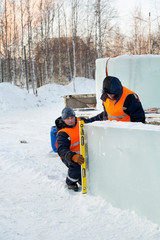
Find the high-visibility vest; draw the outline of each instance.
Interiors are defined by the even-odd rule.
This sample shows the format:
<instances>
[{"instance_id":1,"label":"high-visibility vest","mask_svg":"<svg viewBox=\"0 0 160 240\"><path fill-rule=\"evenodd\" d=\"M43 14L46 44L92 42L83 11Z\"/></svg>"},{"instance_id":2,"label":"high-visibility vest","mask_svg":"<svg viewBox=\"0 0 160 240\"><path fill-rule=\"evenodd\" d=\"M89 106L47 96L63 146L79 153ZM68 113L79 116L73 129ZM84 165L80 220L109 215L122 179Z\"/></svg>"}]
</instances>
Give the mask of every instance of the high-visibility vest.
<instances>
[{"instance_id":1,"label":"high-visibility vest","mask_svg":"<svg viewBox=\"0 0 160 240\"><path fill-rule=\"evenodd\" d=\"M78 117L77 119L77 123L75 127L71 128L64 128L60 130L59 130L57 134L60 132L65 132L69 135L71 142L70 147L70 151L73 151L80 154L80 138L79 123L80 119ZM56 145L57 147L57 142Z\"/></svg>"},{"instance_id":2,"label":"high-visibility vest","mask_svg":"<svg viewBox=\"0 0 160 240\"><path fill-rule=\"evenodd\" d=\"M117 103L115 105L116 100L112 100L108 98L107 98L105 102L103 102L107 113L108 114L108 118L110 121L114 120L118 121L122 121L127 122L131 121L130 116L126 114L123 110L123 106L127 96L130 94L135 94L134 92L130 90L125 87L123 87L123 92L121 97ZM137 94L136 95L138 98Z\"/></svg>"}]
</instances>

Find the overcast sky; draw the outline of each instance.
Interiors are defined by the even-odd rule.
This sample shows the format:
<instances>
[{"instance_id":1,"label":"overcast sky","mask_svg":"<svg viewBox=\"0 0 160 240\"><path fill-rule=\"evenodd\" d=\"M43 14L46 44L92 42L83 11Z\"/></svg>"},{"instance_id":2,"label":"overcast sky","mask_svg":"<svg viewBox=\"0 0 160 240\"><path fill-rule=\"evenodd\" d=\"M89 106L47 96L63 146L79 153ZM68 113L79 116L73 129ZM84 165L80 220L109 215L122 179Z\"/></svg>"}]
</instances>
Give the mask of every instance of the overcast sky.
<instances>
[{"instance_id":1,"label":"overcast sky","mask_svg":"<svg viewBox=\"0 0 160 240\"><path fill-rule=\"evenodd\" d=\"M160 16L160 4L160 0L130 0L132 1L126 0L115 0L115 5L119 13L121 21L122 28L127 30L129 27L130 21L131 23L132 16L136 6L140 7L141 6L143 17L144 20L148 21L149 17L149 11L151 14L152 30L153 30L157 22L155 19L158 16ZM147 27L147 21L146 23L146 29ZM159 18L159 23L160 21L160 17ZM153 21L154 20L156 21Z\"/></svg>"}]
</instances>

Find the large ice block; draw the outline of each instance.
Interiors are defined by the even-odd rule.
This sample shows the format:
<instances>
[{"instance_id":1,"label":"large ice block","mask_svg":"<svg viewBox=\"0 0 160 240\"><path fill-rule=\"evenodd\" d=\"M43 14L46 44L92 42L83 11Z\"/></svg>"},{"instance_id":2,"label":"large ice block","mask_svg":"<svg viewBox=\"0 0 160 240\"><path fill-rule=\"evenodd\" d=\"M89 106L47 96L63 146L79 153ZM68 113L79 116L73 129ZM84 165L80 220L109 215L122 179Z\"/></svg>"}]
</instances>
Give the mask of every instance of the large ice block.
<instances>
[{"instance_id":1,"label":"large ice block","mask_svg":"<svg viewBox=\"0 0 160 240\"><path fill-rule=\"evenodd\" d=\"M129 123L104 121L106 122L97 122L85 125L85 132L87 136L88 148L89 176L89 190L94 194L103 197L114 206L123 209L127 209L134 211L142 217L146 217L153 222L160 225L160 149L159 145L160 141L160 126L147 125L140 123Z\"/></svg>"},{"instance_id":2,"label":"large ice block","mask_svg":"<svg viewBox=\"0 0 160 240\"><path fill-rule=\"evenodd\" d=\"M145 109L157 107L160 108L160 55L137 55L133 56L120 56L113 58L107 59L109 58L99 59L96 60L96 84L97 106L98 109L102 109L102 102L100 99L102 88L102 82L106 75L106 63L108 59L107 67L108 71L108 75L114 76L119 78L123 85L128 88L137 93L141 101L144 108Z\"/></svg>"}]
</instances>

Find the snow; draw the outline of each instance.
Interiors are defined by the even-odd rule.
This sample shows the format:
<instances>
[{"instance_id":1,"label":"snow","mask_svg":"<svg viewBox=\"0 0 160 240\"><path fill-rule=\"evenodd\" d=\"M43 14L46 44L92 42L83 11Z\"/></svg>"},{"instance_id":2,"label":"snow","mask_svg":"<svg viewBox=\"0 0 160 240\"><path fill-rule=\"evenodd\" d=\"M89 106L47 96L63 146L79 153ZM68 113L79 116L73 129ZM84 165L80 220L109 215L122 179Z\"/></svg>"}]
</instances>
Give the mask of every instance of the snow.
<instances>
[{"instance_id":1,"label":"snow","mask_svg":"<svg viewBox=\"0 0 160 240\"><path fill-rule=\"evenodd\" d=\"M63 96L74 93L72 83L66 86L60 86L53 84L49 84L38 89L38 97L33 96L32 93L27 93L25 89L20 89L8 83L0 83L0 90L0 177L1 181L0 190L0 240L63 240L78 240L82 239L87 240L93 239L98 240L160 240L160 231L159 226L145 219L138 216L133 212L114 208L111 204L100 197L93 196L90 192L84 195L80 192L76 193L68 190L65 185L65 180L67 169L61 162L57 154L51 151L50 136L50 129L56 118L60 116L61 111L64 106ZM76 94L85 93L95 93L95 80L76 78Z\"/></svg>"},{"instance_id":2,"label":"snow","mask_svg":"<svg viewBox=\"0 0 160 240\"><path fill-rule=\"evenodd\" d=\"M28 93L26 89L21 89L16 86L14 86L9 83L1 83L0 86L0 114L3 110L3 112L8 111L12 111L18 109L26 109L29 107L35 107L37 103L36 99L32 94L28 95Z\"/></svg>"},{"instance_id":3,"label":"snow","mask_svg":"<svg viewBox=\"0 0 160 240\"><path fill-rule=\"evenodd\" d=\"M107 120L109 121L95 122L94 122L89 125L96 126L103 128L104 131L105 127L107 129L108 127L115 128L121 129L119 128L135 129L151 131L160 131L160 126L145 124L138 122L123 122L111 121ZM156 118L154 117L153 117L154 119Z\"/></svg>"},{"instance_id":4,"label":"snow","mask_svg":"<svg viewBox=\"0 0 160 240\"><path fill-rule=\"evenodd\" d=\"M91 94L96 92L95 80L83 78L76 78L75 84L76 90L76 94L73 90L73 84L71 83L65 86L61 85L53 84L48 84L43 86L38 89L38 95L36 98L32 93L28 94L27 90L25 89L21 89L16 86L14 86L9 83L1 83L0 86L0 113L3 112L9 112L17 110L17 111L27 109L31 109L37 107L50 107L50 105L56 104L64 104L64 100L63 97L64 95L77 94ZM31 90L30 88L30 92L32 92ZM61 107L59 110L61 111Z\"/></svg>"}]
</instances>

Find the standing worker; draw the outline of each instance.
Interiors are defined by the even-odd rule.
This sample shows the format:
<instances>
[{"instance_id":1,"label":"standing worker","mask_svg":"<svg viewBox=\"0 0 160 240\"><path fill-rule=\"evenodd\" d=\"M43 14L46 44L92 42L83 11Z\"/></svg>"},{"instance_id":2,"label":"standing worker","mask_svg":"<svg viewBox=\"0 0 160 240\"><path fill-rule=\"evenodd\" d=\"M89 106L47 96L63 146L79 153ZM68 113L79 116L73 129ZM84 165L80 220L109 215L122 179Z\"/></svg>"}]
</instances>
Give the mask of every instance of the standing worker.
<instances>
[{"instance_id":1,"label":"standing worker","mask_svg":"<svg viewBox=\"0 0 160 240\"><path fill-rule=\"evenodd\" d=\"M128 122L130 121L133 122L140 122L145 123L145 114L141 103L139 99L138 95L129 89L123 86L118 78L111 76L107 76L103 81L103 90L101 98L102 102L103 100L104 111L104 115L108 115L108 120L112 121L112 120Z\"/></svg>"}]
</instances>

